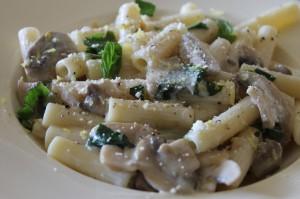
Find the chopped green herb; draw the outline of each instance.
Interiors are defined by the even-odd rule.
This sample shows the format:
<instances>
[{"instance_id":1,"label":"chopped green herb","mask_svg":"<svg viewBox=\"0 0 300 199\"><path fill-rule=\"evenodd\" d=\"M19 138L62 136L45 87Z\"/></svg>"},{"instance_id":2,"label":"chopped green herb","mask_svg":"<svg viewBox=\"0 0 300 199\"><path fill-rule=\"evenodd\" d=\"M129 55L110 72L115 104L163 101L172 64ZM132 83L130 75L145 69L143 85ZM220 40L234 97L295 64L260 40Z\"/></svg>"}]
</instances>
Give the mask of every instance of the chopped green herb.
<instances>
[{"instance_id":1,"label":"chopped green herb","mask_svg":"<svg viewBox=\"0 0 300 199\"><path fill-rule=\"evenodd\" d=\"M232 43L233 42L236 40L236 35L233 27L232 24L231 24L227 21L220 19L217 20L217 21L219 29L218 33L218 37L220 37L226 39Z\"/></svg>"},{"instance_id":2,"label":"chopped green herb","mask_svg":"<svg viewBox=\"0 0 300 199\"><path fill-rule=\"evenodd\" d=\"M146 15L152 17L154 15L156 8L156 6L150 2L145 1L141 0L135 0L135 4L136 2L140 8L141 11L140 11L142 15Z\"/></svg>"},{"instance_id":3,"label":"chopped green herb","mask_svg":"<svg viewBox=\"0 0 300 199\"><path fill-rule=\"evenodd\" d=\"M126 135L122 134L123 133L116 132L106 126L102 124L100 124L95 131L91 133L89 138L87 141L87 146L90 147L96 147L101 149L104 145L114 145L122 148L127 147L131 147L135 146L131 143L129 141Z\"/></svg>"},{"instance_id":4,"label":"chopped green herb","mask_svg":"<svg viewBox=\"0 0 300 199\"><path fill-rule=\"evenodd\" d=\"M207 90L209 94L209 96L212 96L216 94L222 90L223 88L223 86L221 85L216 84L215 82L207 81L206 80Z\"/></svg>"},{"instance_id":5,"label":"chopped green herb","mask_svg":"<svg viewBox=\"0 0 300 199\"><path fill-rule=\"evenodd\" d=\"M268 138L279 142L283 139L284 135L284 134L280 127L278 126L273 127L275 128L270 129L268 128L264 129L263 133L263 137L266 138Z\"/></svg>"},{"instance_id":6,"label":"chopped green herb","mask_svg":"<svg viewBox=\"0 0 300 199\"><path fill-rule=\"evenodd\" d=\"M35 115L39 112L41 106L42 106L43 112L45 105L45 101L47 101L47 99L50 93L50 90L42 83L38 83L35 87L29 90L25 97L23 106L17 113L19 121L20 121L25 128L30 129L32 128L33 121L32 120Z\"/></svg>"},{"instance_id":7,"label":"chopped green herb","mask_svg":"<svg viewBox=\"0 0 300 199\"><path fill-rule=\"evenodd\" d=\"M157 91L155 95L155 99L160 100L168 100L172 98L175 93L176 95L176 92L175 85L167 84L159 84L158 89L157 87Z\"/></svg>"},{"instance_id":8,"label":"chopped green herb","mask_svg":"<svg viewBox=\"0 0 300 199\"><path fill-rule=\"evenodd\" d=\"M188 28L190 30L198 29L202 29L207 30L208 28L208 27L205 23L201 22L199 23L194 25Z\"/></svg>"},{"instance_id":9,"label":"chopped green herb","mask_svg":"<svg viewBox=\"0 0 300 199\"><path fill-rule=\"evenodd\" d=\"M259 130L261 134L263 139L269 139L274 140L280 142L284 137L284 132L283 132L281 127L279 123L276 123L274 128L263 128L263 126L261 122L260 121L253 125L253 126Z\"/></svg>"},{"instance_id":10,"label":"chopped green herb","mask_svg":"<svg viewBox=\"0 0 300 199\"><path fill-rule=\"evenodd\" d=\"M206 74L206 68L204 68L200 66L185 66L185 67L172 71L167 75L161 79L155 96L155 99L160 100L167 100L171 99L173 95L184 89L188 90L190 93L194 94L196 87L198 82L202 80Z\"/></svg>"},{"instance_id":11,"label":"chopped green herb","mask_svg":"<svg viewBox=\"0 0 300 199\"><path fill-rule=\"evenodd\" d=\"M114 33L110 31L106 32L108 33L97 33L93 35L86 38L85 37L84 43L87 47L87 48L86 52L90 54L97 55L96 58L100 58L98 57L102 55L101 54L105 46L106 42L110 41L115 42L116 40Z\"/></svg>"},{"instance_id":12,"label":"chopped green herb","mask_svg":"<svg viewBox=\"0 0 300 199\"><path fill-rule=\"evenodd\" d=\"M118 43L114 42L107 42L105 45L102 55L101 71L104 78L114 78L118 75L121 65L122 52L122 48Z\"/></svg>"},{"instance_id":13,"label":"chopped green herb","mask_svg":"<svg viewBox=\"0 0 300 199\"><path fill-rule=\"evenodd\" d=\"M144 95L145 97L145 89L143 85L140 85L130 88L130 95L131 95L137 99L143 100L145 99Z\"/></svg>"},{"instance_id":14,"label":"chopped green herb","mask_svg":"<svg viewBox=\"0 0 300 199\"><path fill-rule=\"evenodd\" d=\"M262 75L267 78L267 79L271 81L275 81L276 79L277 78L272 75L258 68L257 68L253 71L256 73L260 75Z\"/></svg>"}]
</instances>

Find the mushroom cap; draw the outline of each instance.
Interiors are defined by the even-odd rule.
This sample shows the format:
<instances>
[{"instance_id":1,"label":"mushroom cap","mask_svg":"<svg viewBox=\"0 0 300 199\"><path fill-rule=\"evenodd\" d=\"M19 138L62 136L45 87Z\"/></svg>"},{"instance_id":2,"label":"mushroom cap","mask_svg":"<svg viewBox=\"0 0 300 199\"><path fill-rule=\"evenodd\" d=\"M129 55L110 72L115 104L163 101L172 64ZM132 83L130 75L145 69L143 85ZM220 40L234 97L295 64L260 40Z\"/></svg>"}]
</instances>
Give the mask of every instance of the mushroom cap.
<instances>
[{"instance_id":1,"label":"mushroom cap","mask_svg":"<svg viewBox=\"0 0 300 199\"><path fill-rule=\"evenodd\" d=\"M77 52L77 48L73 42L67 34L56 32L47 32L36 41L33 45L28 51L26 61L27 65L25 66L25 70L28 80L33 81L46 81L54 79L56 76L55 67L57 62L62 59L68 56L68 54Z\"/></svg>"}]
</instances>

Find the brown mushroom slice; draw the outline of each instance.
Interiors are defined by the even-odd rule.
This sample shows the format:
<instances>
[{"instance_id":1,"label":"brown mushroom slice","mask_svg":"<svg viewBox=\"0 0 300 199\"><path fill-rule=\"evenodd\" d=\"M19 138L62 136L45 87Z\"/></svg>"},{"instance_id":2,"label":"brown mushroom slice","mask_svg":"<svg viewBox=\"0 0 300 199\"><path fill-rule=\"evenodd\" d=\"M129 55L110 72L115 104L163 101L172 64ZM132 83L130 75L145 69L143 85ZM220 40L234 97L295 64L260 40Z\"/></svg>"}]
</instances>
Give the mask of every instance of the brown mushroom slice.
<instances>
[{"instance_id":1,"label":"brown mushroom slice","mask_svg":"<svg viewBox=\"0 0 300 199\"><path fill-rule=\"evenodd\" d=\"M275 141L267 139L267 140L258 144L258 148L255 155L253 163L251 167L251 173L252 173L258 178L262 178L270 174L279 168L281 164L283 150L281 144Z\"/></svg>"},{"instance_id":2,"label":"brown mushroom slice","mask_svg":"<svg viewBox=\"0 0 300 199\"><path fill-rule=\"evenodd\" d=\"M140 140L134 149L123 149L113 146L103 146L100 155L100 161L112 169L120 171L140 171L143 175L148 184L156 190L164 192L171 192L175 193L178 192L183 193L192 191L195 185L194 176L195 171L199 168L199 162L194 153L193 149L187 141L182 139L169 144L163 144L162 140L155 136L147 136Z\"/></svg>"},{"instance_id":3,"label":"brown mushroom slice","mask_svg":"<svg viewBox=\"0 0 300 199\"><path fill-rule=\"evenodd\" d=\"M247 79L250 85L247 90L247 94L251 97L252 102L257 105L258 109L259 109L262 121L265 128L274 128L277 123L278 123L285 134L283 139L281 143L285 144L289 142L293 129L295 102L293 98L280 91L279 89L264 77L260 75L253 73L243 73L242 76Z\"/></svg>"},{"instance_id":4,"label":"brown mushroom slice","mask_svg":"<svg viewBox=\"0 0 300 199\"><path fill-rule=\"evenodd\" d=\"M139 142L134 153L134 157L136 157L137 161L138 168L143 174L147 182L155 189L161 191L167 192L171 191L172 188L176 187L176 183L175 179L171 176L167 175L162 168L163 164L158 160L157 153L158 148L160 144L159 140L154 137L149 137L148 139L144 139Z\"/></svg>"},{"instance_id":5,"label":"brown mushroom slice","mask_svg":"<svg viewBox=\"0 0 300 199\"><path fill-rule=\"evenodd\" d=\"M284 74L288 75L292 75L292 72L288 67L283 64L277 63L272 63L271 67L270 65L270 70Z\"/></svg>"},{"instance_id":6,"label":"brown mushroom slice","mask_svg":"<svg viewBox=\"0 0 300 199\"><path fill-rule=\"evenodd\" d=\"M134 149L126 148L124 150L118 147L118 146L109 145L105 145L101 148L100 155L100 162L105 165L106 165L110 168L117 171L126 171L133 172L138 170L137 165L135 160L134 157L132 157Z\"/></svg>"},{"instance_id":7,"label":"brown mushroom slice","mask_svg":"<svg viewBox=\"0 0 300 199\"><path fill-rule=\"evenodd\" d=\"M68 54L77 52L77 48L73 42L67 34L56 32L46 32L40 39L36 41L28 51L27 57L25 61L25 70L28 80L33 81L46 81L54 79L56 76L55 67L57 62L62 59L68 56Z\"/></svg>"},{"instance_id":8,"label":"brown mushroom slice","mask_svg":"<svg viewBox=\"0 0 300 199\"><path fill-rule=\"evenodd\" d=\"M139 79L126 80L116 79L113 80L109 79L103 79L99 80L94 80L80 81L66 82L52 81L51 87L54 94L59 98L65 103L72 107L80 107L97 114L103 115L106 109L104 100L109 97L119 98L126 99L135 99L135 97L130 94L130 88L141 85L141 86L145 86L145 80Z\"/></svg>"},{"instance_id":9,"label":"brown mushroom slice","mask_svg":"<svg viewBox=\"0 0 300 199\"><path fill-rule=\"evenodd\" d=\"M157 143L152 140L143 139L136 148L140 150L136 157L140 157L140 164L139 168L142 172L147 182L154 188L159 191L165 192L178 193L183 193L192 192L195 184L193 179L195 170L199 167L199 163L197 159L193 153L192 149L188 142L184 140L179 140L169 144L163 144L158 148ZM190 166L187 166L189 160L192 160ZM174 164L179 164L181 166L174 166ZM184 150L180 151L180 148ZM148 164L149 160L151 164ZM182 161L181 163L177 161Z\"/></svg>"},{"instance_id":10,"label":"brown mushroom slice","mask_svg":"<svg viewBox=\"0 0 300 199\"><path fill-rule=\"evenodd\" d=\"M217 61L216 60L209 51L209 46L195 37L194 35L190 33L185 33L187 34L183 35L182 40L180 47L180 56L186 64L190 64L203 66L207 66L209 70L214 71L220 71L220 67Z\"/></svg>"},{"instance_id":11,"label":"brown mushroom slice","mask_svg":"<svg viewBox=\"0 0 300 199\"><path fill-rule=\"evenodd\" d=\"M250 46L241 41L237 41L232 45L231 49L227 58L227 61L222 67L223 70L232 73L236 73L238 72L241 65L243 64L260 65L262 66L262 62L260 58L253 47Z\"/></svg>"},{"instance_id":12,"label":"brown mushroom slice","mask_svg":"<svg viewBox=\"0 0 300 199\"><path fill-rule=\"evenodd\" d=\"M185 64L190 64L203 66L208 67L208 75L210 75L212 79L217 80L229 80L233 78L233 75L224 71L221 71L221 68L219 64L210 51L209 48L208 44L205 43L201 41L197 38L191 33L185 33L187 34L183 35L182 40L180 46L179 55Z\"/></svg>"},{"instance_id":13,"label":"brown mushroom slice","mask_svg":"<svg viewBox=\"0 0 300 199\"><path fill-rule=\"evenodd\" d=\"M92 84L87 87L87 94L83 101L83 102L80 103L80 106L83 110L100 115L103 115L104 118L107 110L105 99L102 95L101 97L101 90L94 84Z\"/></svg>"},{"instance_id":14,"label":"brown mushroom slice","mask_svg":"<svg viewBox=\"0 0 300 199\"><path fill-rule=\"evenodd\" d=\"M157 190L169 192L176 185L175 181L167 175L165 173L162 169L160 164L157 160L157 150L161 142L155 137L150 136L141 140L134 149L124 149L124 151L120 148L113 146L106 146L102 147L100 155L100 160L103 164L108 166L112 169L116 170L129 171L136 171L138 170L142 172L146 180L151 186Z\"/></svg>"},{"instance_id":15,"label":"brown mushroom slice","mask_svg":"<svg viewBox=\"0 0 300 199\"><path fill-rule=\"evenodd\" d=\"M263 64L261 59L256 52L254 48L245 44L241 43L236 43L234 46L235 49L237 53L238 57L238 65L240 66L245 63L245 64L256 65L260 65L262 66Z\"/></svg>"},{"instance_id":16,"label":"brown mushroom slice","mask_svg":"<svg viewBox=\"0 0 300 199\"><path fill-rule=\"evenodd\" d=\"M161 162L164 166L165 172L167 172L174 176L180 176L188 178L193 176L195 171L199 168L200 164L198 159L195 154L195 152L190 142L184 139L180 139L170 143L166 143L161 145L158 151L159 157Z\"/></svg>"}]
</instances>

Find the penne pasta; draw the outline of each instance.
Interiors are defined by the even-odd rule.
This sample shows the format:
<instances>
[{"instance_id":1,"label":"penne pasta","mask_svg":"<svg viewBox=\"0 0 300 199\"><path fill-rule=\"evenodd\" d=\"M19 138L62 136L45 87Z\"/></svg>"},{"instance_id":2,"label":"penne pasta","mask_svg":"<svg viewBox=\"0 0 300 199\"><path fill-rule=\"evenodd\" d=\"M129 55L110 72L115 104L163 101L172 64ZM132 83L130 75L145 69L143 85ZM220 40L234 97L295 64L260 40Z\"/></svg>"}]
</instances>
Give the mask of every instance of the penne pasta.
<instances>
[{"instance_id":1,"label":"penne pasta","mask_svg":"<svg viewBox=\"0 0 300 199\"><path fill-rule=\"evenodd\" d=\"M197 9L198 10L192 10L188 12L186 12L186 8L183 8L181 13L179 14L166 17L163 17L158 20L148 20L148 18L144 18L143 23L143 29L147 31L155 30L159 30L164 28L166 26L173 23L182 23L186 25L187 26L191 26L200 22L204 19L204 14L201 10Z\"/></svg>"},{"instance_id":2,"label":"penne pasta","mask_svg":"<svg viewBox=\"0 0 300 199\"><path fill-rule=\"evenodd\" d=\"M80 29L77 29L69 33L69 36L76 46L79 52L85 52L87 48L84 43L84 40L88 37L96 34L103 33L103 34L107 32L109 30L113 31L113 29L109 26L105 26L101 28L93 28L86 26L85 26Z\"/></svg>"},{"instance_id":3,"label":"penne pasta","mask_svg":"<svg viewBox=\"0 0 300 199\"><path fill-rule=\"evenodd\" d=\"M118 15L116 19L115 23L118 29L119 33L119 41L121 44L125 40L127 36L138 31L138 30L141 26L141 21L140 10L139 6L135 3L131 2L132 3L126 3L121 6L119 10Z\"/></svg>"},{"instance_id":4,"label":"penne pasta","mask_svg":"<svg viewBox=\"0 0 300 199\"><path fill-rule=\"evenodd\" d=\"M198 120L205 121L207 121L213 118L214 116L219 114L226 110L229 107L216 103L202 102L198 102L196 103L191 105L194 111L194 122Z\"/></svg>"},{"instance_id":5,"label":"penne pasta","mask_svg":"<svg viewBox=\"0 0 300 199\"><path fill-rule=\"evenodd\" d=\"M89 129L78 128L74 127L70 128L66 128L55 126L49 126L45 134L45 147L47 151L49 145L56 136L57 138L57 136L65 138L74 142L78 144L80 144L84 145L89 135Z\"/></svg>"},{"instance_id":6,"label":"penne pasta","mask_svg":"<svg viewBox=\"0 0 300 199\"><path fill-rule=\"evenodd\" d=\"M82 145L77 144L65 138L59 137L55 137L48 147L47 154L51 157L58 161L75 170L94 178L116 185L125 187L128 185L132 175L131 173L122 172L114 171L102 164L99 160L99 151L90 151Z\"/></svg>"},{"instance_id":7,"label":"penne pasta","mask_svg":"<svg viewBox=\"0 0 300 199\"><path fill-rule=\"evenodd\" d=\"M240 29L246 27L248 27L252 29L258 29L260 26L265 25L269 25L274 27L279 30L277 31L282 31L295 23L300 20L300 14L299 3L297 2L288 2L279 7L275 8L264 13L252 19L237 26L236 29Z\"/></svg>"},{"instance_id":8,"label":"penne pasta","mask_svg":"<svg viewBox=\"0 0 300 199\"><path fill-rule=\"evenodd\" d=\"M259 112L257 107L252 103L250 98L248 96L218 116L215 117L211 120L204 123L200 120L194 123L192 128L185 136L186 139L194 143L196 147L198 153L207 151L214 148L223 143L238 133L245 128L253 123L259 116Z\"/></svg>"},{"instance_id":9,"label":"penne pasta","mask_svg":"<svg viewBox=\"0 0 300 199\"><path fill-rule=\"evenodd\" d=\"M110 98L108 103L109 108L105 120L107 122L137 122L142 124L146 123L155 128L174 128L174 124L178 128L188 129L193 123L194 115L193 109L189 107L185 107L179 104L164 103L160 102L138 101Z\"/></svg>"},{"instance_id":10,"label":"penne pasta","mask_svg":"<svg viewBox=\"0 0 300 199\"><path fill-rule=\"evenodd\" d=\"M241 132L238 136L233 138L231 142L232 142L230 153L230 159L236 162L239 166L240 167L241 173L238 179L231 185L230 184L230 188L235 188L240 186L251 166L254 159L255 153L258 146L259 139L254 134L258 131L254 128L250 127Z\"/></svg>"},{"instance_id":11,"label":"penne pasta","mask_svg":"<svg viewBox=\"0 0 300 199\"><path fill-rule=\"evenodd\" d=\"M257 52L262 60L262 63L264 67L269 68L271 65L272 58L275 48L277 44L278 36L277 30L271 26L270 26L264 25L266 26L261 26L258 31L258 40L254 46Z\"/></svg>"},{"instance_id":12,"label":"penne pasta","mask_svg":"<svg viewBox=\"0 0 300 199\"><path fill-rule=\"evenodd\" d=\"M85 53L81 53L77 54L73 53L75 54L70 54L68 57L61 60L56 64L56 74L60 77L65 80L70 80L74 81L79 78L81 78L87 75L87 71L86 60L87 59ZM100 74L100 69L99 72Z\"/></svg>"},{"instance_id":13,"label":"penne pasta","mask_svg":"<svg viewBox=\"0 0 300 199\"><path fill-rule=\"evenodd\" d=\"M21 29L18 33L19 44L21 52L21 54L24 61L27 57L27 55L28 51L33 44L39 39L41 35L40 31L36 28L32 27L28 27Z\"/></svg>"},{"instance_id":14,"label":"penne pasta","mask_svg":"<svg viewBox=\"0 0 300 199\"><path fill-rule=\"evenodd\" d=\"M149 66L157 66L158 62L171 56L176 50L176 49L180 42L182 35L183 34L187 32L187 30L184 24L180 23L174 23L167 26L148 43L144 48L140 50L135 52L132 58L133 59L133 63L136 68L141 71L146 71L146 67Z\"/></svg>"},{"instance_id":15,"label":"penne pasta","mask_svg":"<svg viewBox=\"0 0 300 199\"><path fill-rule=\"evenodd\" d=\"M190 31L199 39L204 42L209 43L213 42L218 36L218 33L219 29L218 24L215 20L208 18L207 18L202 21L203 25L204 23L207 27L207 29L191 29Z\"/></svg>"},{"instance_id":16,"label":"penne pasta","mask_svg":"<svg viewBox=\"0 0 300 199\"><path fill-rule=\"evenodd\" d=\"M92 127L98 124L104 120L100 117L83 111L79 109L71 108L69 109L62 105L57 104L49 103L46 108L42 122L43 126L47 127L52 126L69 127L73 126L80 127Z\"/></svg>"},{"instance_id":17,"label":"penne pasta","mask_svg":"<svg viewBox=\"0 0 300 199\"><path fill-rule=\"evenodd\" d=\"M90 59L92 60L87 60L86 63L86 69L87 71L86 76L88 80L96 80L100 79L102 75L101 72L100 68L101 64L101 60L97 59L98 60Z\"/></svg>"}]
</instances>

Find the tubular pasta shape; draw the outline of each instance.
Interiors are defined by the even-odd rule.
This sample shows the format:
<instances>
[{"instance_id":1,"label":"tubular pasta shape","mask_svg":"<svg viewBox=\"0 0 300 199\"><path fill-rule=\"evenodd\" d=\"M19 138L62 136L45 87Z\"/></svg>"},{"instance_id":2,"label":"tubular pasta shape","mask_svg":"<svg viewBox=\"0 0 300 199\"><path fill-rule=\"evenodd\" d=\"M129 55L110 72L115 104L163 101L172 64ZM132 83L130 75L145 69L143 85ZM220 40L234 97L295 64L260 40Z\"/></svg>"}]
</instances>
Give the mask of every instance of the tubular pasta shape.
<instances>
[{"instance_id":1,"label":"tubular pasta shape","mask_svg":"<svg viewBox=\"0 0 300 199\"><path fill-rule=\"evenodd\" d=\"M59 137L55 137L48 147L47 154L51 157L58 161L75 170L94 178L119 186L126 187L131 179L132 175L131 173L114 171L109 168L101 163L99 159L99 151L92 151L88 150L85 146L77 144L65 138Z\"/></svg>"}]
</instances>

